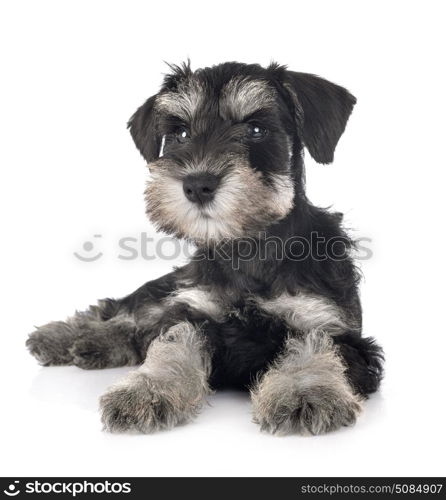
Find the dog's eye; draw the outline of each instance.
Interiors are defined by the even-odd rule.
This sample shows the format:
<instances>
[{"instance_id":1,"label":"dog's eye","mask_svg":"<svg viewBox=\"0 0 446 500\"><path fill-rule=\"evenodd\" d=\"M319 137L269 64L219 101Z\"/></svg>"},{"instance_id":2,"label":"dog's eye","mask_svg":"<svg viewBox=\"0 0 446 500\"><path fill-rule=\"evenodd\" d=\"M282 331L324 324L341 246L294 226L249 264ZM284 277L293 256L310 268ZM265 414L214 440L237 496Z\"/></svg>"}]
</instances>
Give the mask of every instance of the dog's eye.
<instances>
[{"instance_id":1,"label":"dog's eye","mask_svg":"<svg viewBox=\"0 0 446 500\"><path fill-rule=\"evenodd\" d=\"M267 130L259 125L255 124L248 124L247 133L247 135L250 139L258 141L263 139L266 135L267 134Z\"/></svg>"},{"instance_id":2,"label":"dog's eye","mask_svg":"<svg viewBox=\"0 0 446 500\"><path fill-rule=\"evenodd\" d=\"M183 143L187 142L190 138L190 135L188 130L184 127L180 127L175 131L175 135L176 139L179 143Z\"/></svg>"}]
</instances>

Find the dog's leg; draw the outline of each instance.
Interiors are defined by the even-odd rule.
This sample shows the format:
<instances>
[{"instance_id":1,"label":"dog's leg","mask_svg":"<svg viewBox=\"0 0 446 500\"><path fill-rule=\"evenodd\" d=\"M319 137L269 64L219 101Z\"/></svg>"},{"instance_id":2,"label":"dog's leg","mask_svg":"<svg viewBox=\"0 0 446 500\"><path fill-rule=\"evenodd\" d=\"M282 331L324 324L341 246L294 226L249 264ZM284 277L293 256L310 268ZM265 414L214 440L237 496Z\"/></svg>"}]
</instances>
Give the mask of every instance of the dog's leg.
<instances>
[{"instance_id":1,"label":"dog's leg","mask_svg":"<svg viewBox=\"0 0 446 500\"><path fill-rule=\"evenodd\" d=\"M346 376L346 367L330 336L321 330L313 330L300 337L290 337L286 342L284 351L253 388L251 392L254 410L254 419L264 430L280 434L296 433L305 434L321 434L354 423L361 409L361 397L355 393Z\"/></svg>"},{"instance_id":2,"label":"dog's leg","mask_svg":"<svg viewBox=\"0 0 446 500\"><path fill-rule=\"evenodd\" d=\"M170 328L154 340L149 346L146 359L142 366L129 374L126 378L111 388L101 398L102 421L106 430L117 432L134 431L148 433L161 429L166 429L190 420L195 416L201 407L205 396L210 392L208 381L210 370L210 356L201 331L189 322L182 322Z\"/></svg>"},{"instance_id":3,"label":"dog's leg","mask_svg":"<svg viewBox=\"0 0 446 500\"><path fill-rule=\"evenodd\" d=\"M27 341L27 346L31 353L43 365L68 365L73 364L82 368L100 368L139 364L143 361L146 350L136 341L137 329L144 335L144 330L151 327L146 314L144 320L146 324L141 330L137 317L139 308L150 312L164 298L176 287L177 271L168 274L156 280L150 281L128 296L118 300L112 299L102 300L84 312L79 312L65 321L52 322L39 328L30 335Z\"/></svg>"},{"instance_id":4,"label":"dog's leg","mask_svg":"<svg viewBox=\"0 0 446 500\"><path fill-rule=\"evenodd\" d=\"M65 321L52 322L39 328L29 336L26 344L32 355L44 366L55 365L75 365L85 369L100 368L129 365L134 365L140 362L141 358L135 347L133 342L136 326L132 316L123 312L115 312L109 317L111 309L119 307L117 301L108 300L99 302L98 306L91 306L89 310L77 313Z\"/></svg>"}]
</instances>

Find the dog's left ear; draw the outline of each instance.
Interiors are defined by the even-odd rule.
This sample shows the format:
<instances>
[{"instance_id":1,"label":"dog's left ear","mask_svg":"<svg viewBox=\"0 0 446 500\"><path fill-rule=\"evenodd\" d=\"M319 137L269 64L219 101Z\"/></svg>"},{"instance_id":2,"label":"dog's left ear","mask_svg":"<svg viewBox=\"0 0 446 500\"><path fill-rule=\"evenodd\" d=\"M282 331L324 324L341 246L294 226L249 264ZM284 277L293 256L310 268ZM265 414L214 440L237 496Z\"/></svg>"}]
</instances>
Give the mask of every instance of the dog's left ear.
<instances>
[{"instance_id":1,"label":"dog's left ear","mask_svg":"<svg viewBox=\"0 0 446 500\"><path fill-rule=\"evenodd\" d=\"M158 157L160 152L161 142L157 128L156 111L154 108L155 100L158 95L154 95L147 100L131 117L127 125L129 129L136 146L145 160L149 163Z\"/></svg>"},{"instance_id":2,"label":"dog's left ear","mask_svg":"<svg viewBox=\"0 0 446 500\"><path fill-rule=\"evenodd\" d=\"M297 123L304 143L313 158L319 163L327 164L333 161L335 149L339 139L344 131L349 117L357 99L344 88L314 75L310 74L287 71L284 84L291 96L295 109Z\"/></svg>"}]
</instances>

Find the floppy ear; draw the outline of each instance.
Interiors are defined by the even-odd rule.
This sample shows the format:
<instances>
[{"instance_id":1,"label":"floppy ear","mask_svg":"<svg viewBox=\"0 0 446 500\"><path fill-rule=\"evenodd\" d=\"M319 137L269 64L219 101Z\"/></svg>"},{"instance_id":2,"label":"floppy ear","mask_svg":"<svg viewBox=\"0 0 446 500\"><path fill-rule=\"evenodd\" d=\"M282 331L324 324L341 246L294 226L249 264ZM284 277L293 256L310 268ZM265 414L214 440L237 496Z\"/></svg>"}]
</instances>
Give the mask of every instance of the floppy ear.
<instances>
[{"instance_id":1,"label":"floppy ear","mask_svg":"<svg viewBox=\"0 0 446 500\"><path fill-rule=\"evenodd\" d=\"M327 164L333 162L334 152L338 141L345 129L349 117L357 99L344 88L314 75L310 74L287 71L285 85L291 95L295 109L298 126L304 143L313 158L319 163Z\"/></svg>"},{"instance_id":2,"label":"floppy ear","mask_svg":"<svg viewBox=\"0 0 446 500\"><path fill-rule=\"evenodd\" d=\"M161 138L157 130L156 110L154 108L156 94L147 100L131 117L127 125L137 148L148 163L159 157L161 144Z\"/></svg>"}]
</instances>

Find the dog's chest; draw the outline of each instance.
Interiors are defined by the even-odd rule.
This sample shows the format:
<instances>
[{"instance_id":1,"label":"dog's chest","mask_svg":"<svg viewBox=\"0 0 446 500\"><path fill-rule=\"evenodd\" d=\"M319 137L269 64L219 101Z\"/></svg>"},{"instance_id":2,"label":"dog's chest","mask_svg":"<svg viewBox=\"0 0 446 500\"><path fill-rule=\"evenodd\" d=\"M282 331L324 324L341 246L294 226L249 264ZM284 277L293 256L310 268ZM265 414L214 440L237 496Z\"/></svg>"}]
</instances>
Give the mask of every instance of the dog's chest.
<instances>
[{"instance_id":1,"label":"dog's chest","mask_svg":"<svg viewBox=\"0 0 446 500\"><path fill-rule=\"evenodd\" d=\"M293 295L286 293L267 298L251 294L234 297L227 293L219 293L215 290L197 287L185 287L177 290L165 299L164 304L168 308L178 304L186 305L200 315L210 318L218 323L224 323L236 317L243 322L249 323L255 315L261 315L265 321L269 319L282 322L292 329L305 332L315 329L323 329L333 334L340 333L347 328L346 320L342 311L333 301L322 296L307 292L300 291Z\"/></svg>"}]
</instances>

